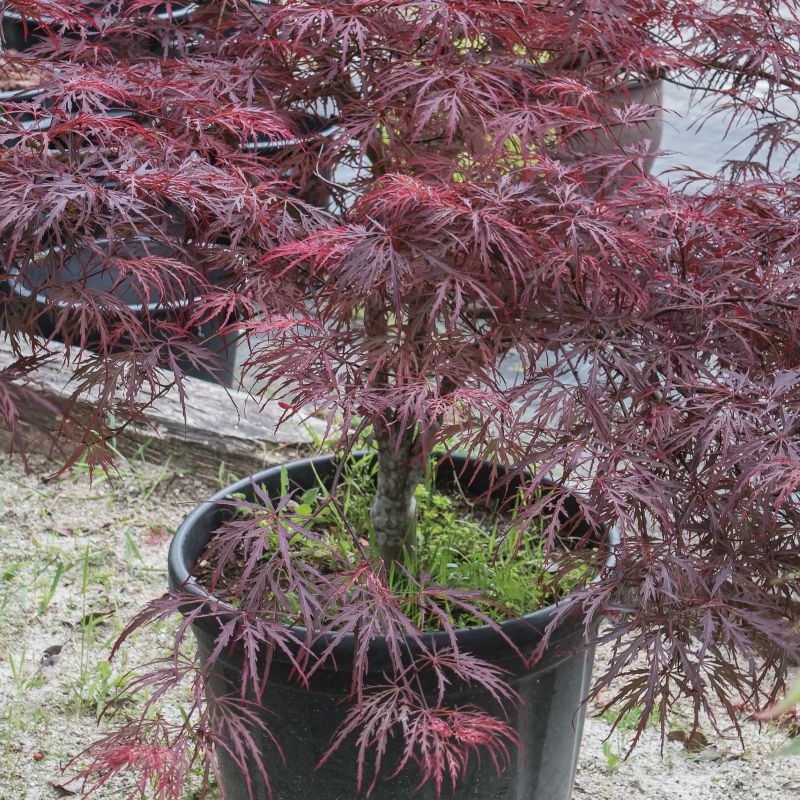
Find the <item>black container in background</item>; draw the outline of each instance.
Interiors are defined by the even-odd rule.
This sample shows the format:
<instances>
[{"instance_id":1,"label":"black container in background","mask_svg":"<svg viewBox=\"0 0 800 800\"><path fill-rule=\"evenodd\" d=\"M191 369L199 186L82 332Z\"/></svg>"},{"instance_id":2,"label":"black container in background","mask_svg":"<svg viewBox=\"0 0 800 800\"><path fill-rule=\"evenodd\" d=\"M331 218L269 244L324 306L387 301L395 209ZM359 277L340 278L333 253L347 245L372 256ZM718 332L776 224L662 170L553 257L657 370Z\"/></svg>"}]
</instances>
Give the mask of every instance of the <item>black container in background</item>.
<instances>
[{"instance_id":1,"label":"black container in background","mask_svg":"<svg viewBox=\"0 0 800 800\"><path fill-rule=\"evenodd\" d=\"M33 101L42 93L42 89L35 87L0 91L0 125L5 125L7 131L13 126L19 126L29 131L36 129L42 130L47 128L51 123L51 118L44 111L38 115L24 106ZM12 147L19 142L19 136L3 141L3 146Z\"/></svg>"},{"instance_id":2,"label":"black container in background","mask_svg":"<svg viewBox=\"0 0 800 800\"><path fill-rule=\"evenodd\" d=\"M594 648L586 643L582 616L578 609L556 630L544 657L534 666L526 667L495 629L485 626L458 630L459 648L509 671L509 682L522 698L522 712L512 711L509 719L524 744L521 752L512 749L511 766L498 775L490 757L472 758L466 775L452 793L447 783L441 796L461 800L570 800L585 716L584 701L589 691ZM333 659L313 674L308 690L292 679L287 657L276 650L262 704L262 718L285 753L285 764L277 750L259 731L254 731L269 778L273 800L354 800L356 793L356 750L350 740L320 768L316 768L348 710L354 640L349 634L336 646ZM285 468L291 488L307 489L331 481L337 462L329 455L269 469L222 490L192 512L176 532L169 551L169 585L203 598L208 596L189 574L219 524L232 515L232 507L217 504L234 494L254 499L253 480L274 500L281 495L281 471ZM382 775L370 797L374 800L437 800L437 790L431 782L419 789L420 771L413 762L392 779L386 780L401 757L402 741L399 736L389 741ZM455 455L437 468L437 482L442 488L458 476L464 490L476 495L488 488L492 465ZM557 609L554 605L500 625L505 633L525 655L533 653ZM210 694L238 696L243 652L237 644L215 662L209 680ZM224 752L217 753L226 800L251 800L241 771ZM493 699L478 686L449 687L445 698L448 706L474 705L496 714L502 713ZM390 667L385 640L381 636L370 643L367 683L385 683L384 674ZM201 660L206 663L220 629L220 619L201 618L193 625ZM269 794L254 766L249 771L254 788L253 800L266 800ZM450 644L446 633L430 633L425 636L443 648ZM578 515L577 505L566 513ZM305 630L294 629L301 640Z\"/></svg>"},{"instance_id":3,"label":"black container in background","mask_svg":"<svg viewBox=\"0 0 800 800\"><path fill-rule=\"evenodd\" d=\"M61 263L57 248L35 255L36 265L26 267L23 281L18 268L12 267L9 287L12 300L16 297L20 303L34 295L37 315L36 322L37 331L41 336L64 342L70 327L69 308L79 306L48 295L48 288L62 284L66 287L67 283L85 284L90 290L107 292L142 318L147 317L157 322L184 322L193 311L191 298L180 302L162 301L158 296L151 296L146 307L134 280L129 277L120 278L119 271L105 267L102 258L88 248L70 255ZM208 351L214 355L214 368L210 370L193 368L187 359L178 359L179 366L193 377L232 386L234 382L235 344L230 338L218 334L219 321L214 320L194 328L193 337ZM115 243L114 255L126 258L140 258L147 254L165 257L174 257L175 253L168 245L144 240L133 240ZM59 328L56 323L60 317L66 318L66 325ZM88 345L99 340L89 332ZM209 281L220 280L220 275L208 275ZM97 243L102 246L109 243L99 238Z\"/></svg>"},{"instance_id":4,"label":"black container in background","mask_svg":"<svg viewBox=\"0 0 800 800\"><path fill-rule=\"evenodd\" d=\"M8 9L2 13L2 32L3 48L10 50L22 51L42 42L48 38L47 26L52 25L54 21L52 17L44 17L40 19L30 18L25 18L16 11ZM179 23L191 16L198 8L197 3L187 2L175 2L170 4L170 11L167 10L167 3L162 3L156 6L150 18L163 22L172 22ZM97 3L97 8L102 7L103 3ZM91 9L92 3L87 6Z\"/></svg>"},{"instance_id":5,"label":"black container in background","mask_svg":"<svg viewBox=\"0 0 800 800\"><path fill-rule=\"evenodd\" d=\"M5 10L2 16L2 44L4 49L22 51L45 40L48 35L45 25L51 20L46 19L42 21L31 18L26 19L16 12L11 10Z\"/></svg>"},{"instance_id":6,"label":"black container in background","mask_svg":"<svg viewBox=\"0 0 800 800\"><path fill-rule=\"evenodd\" d=\"M52 111L52 103L47 97L38 105L31 103L45 92L40 86L32 88L0 91L0 127L5 123L5 132L18 131L31 134L47 131L53 124L57 111ZM133 110L112 103L101 115L107 118L126 118L140 122ZM69 133L50 137L48 149L51 153L69 148ZM96 141L95 137L90 133L79 139L80 147L86 148ZM22 136L11 136L2 142L3 147L15 147L20 141ZM77 114L81 111L71 103L67 113Z\"/></svg>"},{"instance_id":7,"label":"black container in background","mask_svg":"<svg viewBox=\"0 0 800 800\"><path fill-rule=\"evenodd\" d=\"M254 139L243 144L242 150L279 162L291 156L293 149L305 147L314 147L319 154L326 145L326 138L332 135L337 129L336 124L325 118L310 114L303 114L296 117L292 122L297 134L292 138L280 138L273 135L261 134ZM292 191L293 195L317 207L326 208L331 200L330 189L327 183L331 178L331 169L326 165L320 172L311 175Z\"/></svg>"},{"instance_id":8,"label":"black container in background","mask_svg":"<svg viewBox=\"0 0 800 800\"><path fill-rule=\"evenodd\" d=\"M642 164L644 174L649 176L661 142L664 124L664 113L661 106L664 81L660 76L630 80L624 89L617 91L610 99L612 107L621 109L630 104L644 105L653 107L653 118L647 122L634 125L612 125L608 131L602 130L584 132L574 135L567 144L566 148L571 158L578 162L584 157L601 155L629 149L648 141L648 153ZM621 171L613 177L610 188L622 186L640 174L636 168L629 168ZM594 189L609 177L604 170L600 169L586 174L587 185Z\"/></svg>"}]
</instances>

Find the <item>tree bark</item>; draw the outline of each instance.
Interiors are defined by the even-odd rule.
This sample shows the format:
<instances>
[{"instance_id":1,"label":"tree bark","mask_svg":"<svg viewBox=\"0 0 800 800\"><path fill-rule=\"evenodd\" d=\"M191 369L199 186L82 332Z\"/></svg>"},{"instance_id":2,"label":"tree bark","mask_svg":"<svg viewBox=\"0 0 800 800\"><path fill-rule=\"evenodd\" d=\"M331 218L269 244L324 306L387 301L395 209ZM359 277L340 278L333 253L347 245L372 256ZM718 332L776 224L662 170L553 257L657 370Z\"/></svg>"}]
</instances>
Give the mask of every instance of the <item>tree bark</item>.
<instances>
[{"instance_id":1,"label":"tree bark","mask_svg":"<svg viewBox=\"0 0 800 800\"><path fill-rule=\"evenodd\" d=\"M405 557L414 547L416 535L416 504L414 493L423 476L424 467L414 431L409 429L396 433L388 428L385 422L379 420L374 427L378 450L378 470L376 492L370 509L372 525L381 556L388 568L394 562L403 563Z\"/></svg>"}]
</instances>

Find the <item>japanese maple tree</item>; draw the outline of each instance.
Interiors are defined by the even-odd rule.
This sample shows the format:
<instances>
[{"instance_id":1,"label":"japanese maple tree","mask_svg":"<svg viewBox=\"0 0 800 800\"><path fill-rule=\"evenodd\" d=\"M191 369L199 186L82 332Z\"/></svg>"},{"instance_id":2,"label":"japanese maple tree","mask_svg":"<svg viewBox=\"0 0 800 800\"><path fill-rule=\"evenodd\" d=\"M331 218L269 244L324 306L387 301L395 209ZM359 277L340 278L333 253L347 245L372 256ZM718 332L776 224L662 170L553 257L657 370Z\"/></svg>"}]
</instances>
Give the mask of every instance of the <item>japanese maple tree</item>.
<instances>
[{"instance_id":1,"label":"japanese maple tree","mask_svg":"<svg viewBox=\"0 0 800 800\"><path fill-rule=\"evenodd\" d=\"M673 702L688 696L697 716L715 699L734 716L738 704L768 704L780 688L788 661L800 657L796 580L800 564L800 268L800 185L795 166L800 88L800 4L795 0L559 0L552 2L502 0L203 2L185 20L158 16L155 0L80 4L22 0L6 4L44 25L45 34L26 51L1 54L8 76L31 75L38 91L2 100L0 223L10 284L36 286L47 302L11 290L0 302L5 330L20 359L0 374L0 413L19 440L35 421L25 381L51 353L40 319L49 313L76 375L74 400L57 435L69 461L83 454L100 467L112 463L113 420L136 418L186 371L215 363L193 331L212 318L249 348L245 372L288 413L325 415L345 451L370 430L379 456L371 519L384 564L403 561L413 538L414 492L432 452L457 450L533 472L525 515L549 514L545 540L554 544L562 504L572 497L595 530L619 530L614 567L574 596L589 621L608 614L601 639L612 644L610 661L596 688L615 682L613 700L664 720ZM753 122L750 156L670 184L646 171L651 142L622 140L658 115L658 108L625 101L633 79L689 85L717 112ZM398 680L376 696L354 681L355 711L346 734L366 730L362 742L383 741L401 717L416 719L406 758L422 759L424 776L440 783L459 774L470 752L485 746L501 764L514 736L497 721L470 718L464 711L415 707L413 689ZM306 599L300 616L308 630L349 630L367 622L391 640L416 633L387 593L386 571L365 553L363 562L332 578L296 568L292 588ZM105 776L132 765L157 774L165 797L184 767L190 729L196 748L240 738L232 755L244 762L249 742L241 727L220 732L206 719L199 687L193 724L142 723L107 742L96 763ZM137 313L79 275L59 276L58 265L78 251L110 260L145 308ZM498 697L512 702L498 675L456 648L449 654L424 654L425 667L476 678ZM273 615L236 633L261 649L287 644L280 608L266 588L251 606ZM161 693L198 665L175 660L137 685ZM186 597L155 602L144 617L159 618L184 607ZM290 149L259 152L248 145L265 138L298 140ZM279 564L253 548L251 561L278 579ZM522 364L518 382L508 385L501 362L513 356ZM248 535L246 520L222 533L219 548ZM179 319L158 311L188 298L191 311ZM41 277L41 253L50 248L55 272ZM605 555L586 547L580 556L602 569ZM144 242L136 256L118 252L119 241ZM274 525L281 526L280 505L263 498ZM419 603L437 602L420 577ZM92 413L77 413L79 399L91 397ZM553 482L545 497L536 492L543 478Z\"/></svg>"}]
</instances>

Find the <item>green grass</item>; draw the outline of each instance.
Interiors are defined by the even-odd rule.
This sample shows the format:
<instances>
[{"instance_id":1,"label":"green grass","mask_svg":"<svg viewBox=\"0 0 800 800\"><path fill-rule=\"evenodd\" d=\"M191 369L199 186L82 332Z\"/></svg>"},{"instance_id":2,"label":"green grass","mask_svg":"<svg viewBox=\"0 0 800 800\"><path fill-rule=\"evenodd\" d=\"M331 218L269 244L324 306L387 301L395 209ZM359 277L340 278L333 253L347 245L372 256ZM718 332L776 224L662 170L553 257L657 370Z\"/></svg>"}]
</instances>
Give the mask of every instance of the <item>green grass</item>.
<instances>
[{"instance_id":1,"label":"green grass","mask_svg":"<svg viewBox=\"0 0 800 800\"><path fill-rule=\"evenodd\" d=\"M404 570L394 567L390 570L389 583L395 595L407 599L403 611L418 623L423 622L415 596L419 592L407 575L426 576L426 585L479 593L480 612L496 620L519 617L553 602L590 578L589 567L579 567L554 577L552 557L548 560L543 550L541 519L524 525L517 522L517 507L509 514L498 515L494 510L477 506L463 495L442 493L435 488L433 475L429 474L416 491L417 511L416 545L406 559ZM299 496L289 512L298 523L324 536L324 545L308 551L309 542L297 537L296 543L304 558L315 559L319 568L333 568L332 550L342 554L354 565L360 557L353 536L353 531L372 556L377 556L369 509L374 490L374 461L367 459L350 464L336 492L342 515L333 504L325 502L329 493L322 483ZM480 619L442 600L441 605L459 626L482 624ZM284 494L288 489L288 480L284 478Z\"/></svg>"}]
</instances>

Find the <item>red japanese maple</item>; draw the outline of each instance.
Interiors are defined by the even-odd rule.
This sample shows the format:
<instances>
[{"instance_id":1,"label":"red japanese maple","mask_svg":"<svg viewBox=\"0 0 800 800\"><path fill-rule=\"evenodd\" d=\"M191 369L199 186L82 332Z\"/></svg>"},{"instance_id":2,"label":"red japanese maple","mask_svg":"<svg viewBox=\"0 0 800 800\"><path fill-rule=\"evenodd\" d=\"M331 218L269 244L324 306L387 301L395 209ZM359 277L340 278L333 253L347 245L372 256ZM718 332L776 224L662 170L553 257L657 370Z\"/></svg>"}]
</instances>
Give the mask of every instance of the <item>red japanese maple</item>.
<instances>
[{"instance_id":1,"label":"red japanese maple","mask_svg":"<svg viewBox=\"0 0 800 800\"><path fill-rule=\"evenodd\" d=\"M794 167L800 87L800 2L740 0L711 4L684 0L502 0L203 2L187 19L171 19L155 1L77 3L9 2L45 32L28 51L2 53L6 70L35 75L36 93L3 99L0 220L10 281L45 294L11 292L2 301L3 324L21 359L0 375L0 412L12 432L32 415L22 379L50 356L42 320L68 345L67 358L78 371L75 398L92 397L91 417L66 416L59 441L102 467L111 462L109 418L135 417L186 371L215 364L193 331L213 319L251 346L246 371L291 413L312 407L335 423L345 449L371 427L380 455L372 519L385 561L401 560L423 465L436 448L534 469L527 514L538 515L572 495L597 531L615 525L622 536L614 569L575 597L589 620L608 613L602 639L614 645L598 688L616 679L614 701L665 717L675 699L689 696L698 715L714 697L732 713L742 700L760 706L779 690L788 660L800 656L795 583L800 565L800 268L799 182ZM266 557L253 536L246 552L262 586L243 625L226 631L252 650L292 645L279 598L289 589L302 599L302 620L309 629L341 631L368 624L392 641L417 634L372 560L324 576L278 552ZM652 121L659 109L625 101L630 81L659 79L691 87L717 112L754 123L750 154L709 176L692 173L670 185L646 172L649 142L626 136ZM380 695L365 695L355 673L351 725L364 749L384 740L399 714L415 720L406 751L438 785L458 777L470 752L484 746L501 765L514 736L468 709L420 708L398 649L393 680ZM223 713L210 724L198 684L194 714L183 727L141 725L108 742L96 763L106 774L136 765L157 773L166 793L191 731L199 748L222 742L244 763L249 745L246 725ZM424 668L477 680L511 703L498 674L461 652L435 653L421 649ZM57 272L76 251L115 261L118 284L101 289ZM157 698L196 664L175 661L142 682ZM173 597L155 602L142 619L187 612L179 640L195 612ZM113 293L123 279L145 310L133 314ZM521 362L520 381L509 387L499 366L511 354ZM220 551L248 534L246 520L215 539ZM294 148L259 152L248 144L295 139ZM158 311L188 298L194 300L180 319ZM541 478L555 482L546 499L536 499ZM311 655L296 664L301 676L314 672ZM118 248L131 240L145 243L135 254ZM437 602L421 583L420 604ZM245 677L262 689L255 666Z\"/></svg>"}]
</instances>

